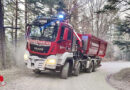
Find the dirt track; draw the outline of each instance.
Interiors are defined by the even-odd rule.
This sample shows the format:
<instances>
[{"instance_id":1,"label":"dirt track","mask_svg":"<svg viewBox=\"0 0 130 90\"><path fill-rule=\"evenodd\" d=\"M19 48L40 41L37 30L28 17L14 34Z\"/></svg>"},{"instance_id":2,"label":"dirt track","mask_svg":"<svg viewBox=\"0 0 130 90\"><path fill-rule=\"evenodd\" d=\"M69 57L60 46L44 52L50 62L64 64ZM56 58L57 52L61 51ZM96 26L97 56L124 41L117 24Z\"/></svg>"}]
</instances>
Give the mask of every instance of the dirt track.
<instances>
[{"instance_id":1,"label":"dirt track","mask_svg":"<svg viewBox=\"0 0 130 90\"><path fill-rule=\"evenodd\" d=\"M90 73L81 73L78 77L72 76L65 80L59 78L59 74L57 73L49 72L45 72L40 75L37 75L32 72L31 71L21 75L13 80L9 81L6 86L2 87L0 87L0 90L116 90L106 82L106 76L109 74L114 73L118 71L123 68L130 67L130 62L104 62L106 63L102 63L102 67L101 67L95 72L88 74ZM12 76L15 77L15 76L16 75Z\"/></svg>"}]
</instances>

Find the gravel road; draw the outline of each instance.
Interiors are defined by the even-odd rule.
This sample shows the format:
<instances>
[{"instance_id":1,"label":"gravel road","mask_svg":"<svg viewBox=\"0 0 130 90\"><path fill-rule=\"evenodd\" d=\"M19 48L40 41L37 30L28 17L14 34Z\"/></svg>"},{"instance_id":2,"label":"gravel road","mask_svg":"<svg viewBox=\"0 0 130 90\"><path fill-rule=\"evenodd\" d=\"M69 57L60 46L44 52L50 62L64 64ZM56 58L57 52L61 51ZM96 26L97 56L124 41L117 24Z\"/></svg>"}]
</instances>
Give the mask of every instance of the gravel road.
<instances>
[{"instance_id":1,"label":"gravel road","mask_svg":"<svg viewBox=\"0 0 130 90\"><path fill-rule=\"evenodd\" d=\"M117 72L122 69L128 67L130 67L130 62L103 62L101 67L96 70L98 71L88 74L90 73L81 73L78 77L74 76L72 76L65 80L66 79L60 79L58 73L50 72L43 72L42 74L38 75L37 75L30 71L29 72L19 76L20 77L16 78L15 79L8 82L7 81L7 85L3 87L0 87L0 90L116 90L106 82L106 77L109 73L110 74ZM14 76L15 78L15 75Z\"/></svg>"}]
</instances>

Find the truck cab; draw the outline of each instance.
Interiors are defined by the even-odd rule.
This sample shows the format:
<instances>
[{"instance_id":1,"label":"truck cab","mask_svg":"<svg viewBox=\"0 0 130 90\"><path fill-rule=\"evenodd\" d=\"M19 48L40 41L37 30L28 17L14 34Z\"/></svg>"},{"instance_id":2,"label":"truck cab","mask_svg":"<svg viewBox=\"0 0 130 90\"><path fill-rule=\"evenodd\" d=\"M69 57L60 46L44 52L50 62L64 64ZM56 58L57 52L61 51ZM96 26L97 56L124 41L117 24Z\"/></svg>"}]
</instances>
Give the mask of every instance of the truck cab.
<instances>
[{"instance_id":1,"label":"truck cab","mask_svg":"<svg viewBox=\"0 0 130 90\"><path fill-rule=\"evenodd\" d=\"M49 25L44 28L44 26L32 25L29 27L27 43L27 50L31 53L35 54L36 55L41 55L46 56L59 54L63 54L65 52L71 52L72 38L72 30L70 26L64 23L53 23L53 25Z\"/></svg>"}]
</instances>

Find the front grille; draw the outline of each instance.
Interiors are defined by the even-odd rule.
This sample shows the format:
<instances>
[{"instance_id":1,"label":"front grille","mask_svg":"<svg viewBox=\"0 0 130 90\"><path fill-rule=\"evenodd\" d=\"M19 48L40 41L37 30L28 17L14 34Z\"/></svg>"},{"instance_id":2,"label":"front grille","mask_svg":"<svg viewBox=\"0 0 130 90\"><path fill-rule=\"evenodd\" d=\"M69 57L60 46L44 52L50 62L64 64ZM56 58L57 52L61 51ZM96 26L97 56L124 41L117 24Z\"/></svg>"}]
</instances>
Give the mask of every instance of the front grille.
<instances>
[{"instance_id":1,"label":"front grille","mask_svg":"<svg viewBox=\"0 0 130 90\"><path fill-rule=\"evenodd\" d=\"M30 48L32 52L33 51L43 53L48 53L50 46L40 46L32 44L30 44Z\"/></svg>"},{"instance_id":2,"label":"front grille","mask_svg":"<svg viewBox=\"0 0 130 90\"><path fill-rule=\"evenodd\" d=\"M43 66L43 62L41 62L38 64L38 68L42 68Z\"/></svg>"}]
</instances>

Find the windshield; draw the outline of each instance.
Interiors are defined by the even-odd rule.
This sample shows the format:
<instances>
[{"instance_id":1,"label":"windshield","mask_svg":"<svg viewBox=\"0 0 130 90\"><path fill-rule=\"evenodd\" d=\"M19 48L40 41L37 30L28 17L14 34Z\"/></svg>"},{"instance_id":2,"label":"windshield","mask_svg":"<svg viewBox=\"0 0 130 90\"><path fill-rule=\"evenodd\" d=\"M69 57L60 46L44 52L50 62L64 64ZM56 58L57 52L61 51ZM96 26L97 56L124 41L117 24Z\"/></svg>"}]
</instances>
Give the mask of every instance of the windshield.
<instances>
[{"instance_id":1,"label":"windshield","mask_svg":"<svg viewBox=\"0 0 130 90\"><path fill-rule=\"evenodd\" d=\"M55 41L57 35L58 29L58 24L57 23L53 23L50 25L47 24L43 25L32 25L31 27L30 34L29 35L31 39L37 39L47 41Z\"/></svg>"}]
</instances>

